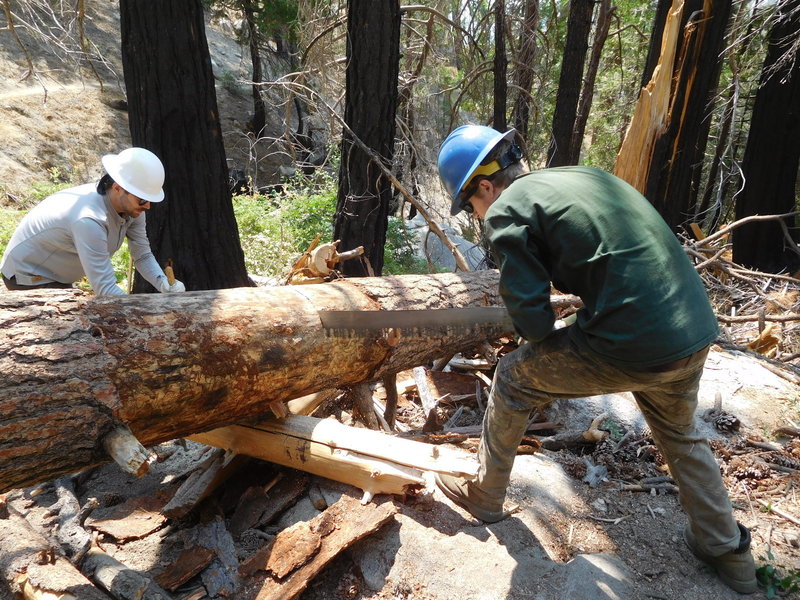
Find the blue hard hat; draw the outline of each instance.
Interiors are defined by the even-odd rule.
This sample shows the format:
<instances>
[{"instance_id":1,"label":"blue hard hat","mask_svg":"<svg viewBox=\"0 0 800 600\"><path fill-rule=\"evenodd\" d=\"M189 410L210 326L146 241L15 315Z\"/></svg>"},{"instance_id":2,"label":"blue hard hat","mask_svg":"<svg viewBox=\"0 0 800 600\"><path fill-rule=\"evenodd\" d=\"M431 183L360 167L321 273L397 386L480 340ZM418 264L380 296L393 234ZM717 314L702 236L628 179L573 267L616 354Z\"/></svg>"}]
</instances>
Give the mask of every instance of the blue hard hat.
<instances>
[{"instance_id":1,"label":"blue hard hat","mask_svg":"<svg viewBox=\"0 0 800 600\"><path fill-rule=\"evenodd\" d=\"M455 215L463 209L463 200L459 197L462 190L472 178L473 174L490 151L503 139L512 140L517 132L513 129L502 133L490 127L475 125L464 125L452 131L444 141L439 151L438 158L438 169L440 178L447 192L452 198L451 215Z\"/></svg>"}]
</instances>

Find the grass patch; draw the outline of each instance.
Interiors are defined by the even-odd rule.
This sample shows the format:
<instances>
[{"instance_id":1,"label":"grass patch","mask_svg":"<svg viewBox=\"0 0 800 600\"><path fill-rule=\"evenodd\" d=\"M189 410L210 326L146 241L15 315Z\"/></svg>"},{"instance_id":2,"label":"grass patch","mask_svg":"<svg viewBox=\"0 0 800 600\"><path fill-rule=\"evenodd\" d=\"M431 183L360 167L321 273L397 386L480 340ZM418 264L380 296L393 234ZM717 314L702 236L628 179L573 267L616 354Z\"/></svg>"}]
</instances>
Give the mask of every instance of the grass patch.
<instances>
[{"instance_id":1,"label":"grass patch","mask_svg":"<svg viewBox=\"0 0 800 600\"><path fill-rule=\"evenodd\" d=\"M320 243L333 241L333 220L336 208L337 191L335 179L327 175L319 174L312 180L298 178L276 196L265 196L255 195L234 197L233 204L248 273L262 277L281 278L299 255L304 252L317 236L321 234ZM416 255L416 237L402 219L390 216L384 253L383 275L424 273L429 271L426 261Z\"/></svg>"}]
</instances>

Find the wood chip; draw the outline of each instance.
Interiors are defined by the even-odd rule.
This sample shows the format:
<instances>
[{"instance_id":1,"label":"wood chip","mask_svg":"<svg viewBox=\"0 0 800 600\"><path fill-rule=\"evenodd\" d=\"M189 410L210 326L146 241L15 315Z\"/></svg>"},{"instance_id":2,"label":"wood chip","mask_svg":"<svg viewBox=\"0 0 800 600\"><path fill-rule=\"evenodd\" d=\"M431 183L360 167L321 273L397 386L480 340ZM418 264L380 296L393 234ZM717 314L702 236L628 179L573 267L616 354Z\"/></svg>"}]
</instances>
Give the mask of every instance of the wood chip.
<instances>
[{"instance_id":1,"label":"wood chip","mask_svg":"<svg viewBox=\"0 0 800 600\"><path fill-rule=\"evenodd\" d=\"M393 501L386 501L380 504L370 503L362 506L359 499L346 495L322 513L307 523L309 534L313 540L314 533L319 536L320 546L306 562L280 580L273 576L267 576L261 585L255 600L290 600L297 597L320 571L343 550L359 540L376 531L393 517L398 510ZM281 532L274 543L275 548L284 541L277 539L286 535L296 539L296 532L290 533ZM267 553L263 549L258 554L262 560ZM248 566L251 573L254 566L251 562ZM268 563L262 563L266 569ZM300 559L295 556L295 563ZM306 546L312 548L313 543Z\"/></svg>"},{"instance_id":2,"label":"wood chip","mask_svg":"<svg viewBox=\"0 0 800 600\"><path fill-rule=\"evenodd\" d=\"M266 570L280 579L301 566L314 556L321 546L321 537L319 533L312 531L310 524L306 522L300 522L288 528L275 538L266 565Z\"/></svg>"},{"instance_id":3,"label":"wood chip","mask_svg":"<svg viewBox=\"0 0 800 600\"><path fill-rule=\"evenodd\" d=\"M215 555L212 550L202 547L197 547L184 550L175 561L166 567L155 579L160 586L169 591L174 591L204 569L209 564Z\"/></svg>"},{"instance_id":4,"label":"wood chip","mask_svg":"<svg viewBox=\"0 0 800 600\"><path fill-rule=\"evenodd\" d=\"M86 526L108 535L119 541L125 541L143 538L163 527L167 520L166 516L160 512L165 504L165 500L149 496L133 498L123 503L106 510L99 509L87 519Z\"/></svg>"}]
</instances>

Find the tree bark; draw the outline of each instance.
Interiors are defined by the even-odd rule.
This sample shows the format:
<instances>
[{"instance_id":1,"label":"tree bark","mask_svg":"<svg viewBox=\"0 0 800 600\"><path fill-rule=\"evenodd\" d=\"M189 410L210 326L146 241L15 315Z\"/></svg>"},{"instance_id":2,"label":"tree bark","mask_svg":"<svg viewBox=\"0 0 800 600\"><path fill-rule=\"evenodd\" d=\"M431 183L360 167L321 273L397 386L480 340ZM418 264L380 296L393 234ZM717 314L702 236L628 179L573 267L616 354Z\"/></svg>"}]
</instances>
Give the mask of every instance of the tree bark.
<instances>
[{"instance_id":1,"label":"tree bark","mask_svg":"<svg viewBox=\"0 0 800 600\"><path fill-rule=\"evenodd\" d=\"M533 65L536 52L536 35L539 19L539 0L527 0L525 4L525 17L522 26L520 48L514 73L514 79L517 89L517 93L514 105L514 126L518 133L517 141L524 141L527 137L532 102L531 93L534 74ZM528 155L527 148L524 148L526 156Z\"/></svg>"},{"instance_id":2,"label":"tree bark","mask_svg":"<svg viewBox=\"0 0 800 600\"><path fill-rule=\"evenodd\" d=\"M578 164L579 155L572 146L572 141L578 104L582 83L594 5L593 0L571 0L569 13L567 34L559 79L558 91L553 119L551 144L548 153L548 167L553 167Z\"/></svg>"},{"instance_id":3,"label":"tree bark","mask_svg":"<svg viewBox=\"0 0 800 600\"><path fill-rule=\"evenodd\" d=\"M373 272L369 272L362 260L353 260L343 264L343 271L350 276L380 275L383 267L383 256L388 226L389 208L393 193L391 184L371 158L354 143L350 131L379 155L386 164L391 164L394 152L395 125L400 49L400 9L398 0L348 0L346 93L345 102L345 122L349 128L342 135L337 208L334 220L334 238L341 240L340 248L345 251L362 246Z\"/></svg>"},{"instance_id":4,"label":"tree bark","mask_svg":"<svg viewBox=\"0 0 800 600\"><path fill-rule=\"evenodd\" d=\"M742 167L744 187L736 202L736 220L758 214L784 214L793 211L797 201L796 184L800 162L800 51L795 43L800 32L800 0L788 0L779 12L778 19L770 33L770 40L755 101ZM795 226L797 218L786 218L783 223L793 234L793 240L788 240L782 230L781 223L774 221L750 224L735 231L733 235L734 261L775 274L787 268L794 270L800 267L797 243L800 239Z\"/></svg>"},{"instance_id":5,"label":"tree bark","mask_svg":"<svg viewBox=\"0 0 800 600\"><path fill-rule=\"evenodd\" d=\"M249 285L228 183L228 172L216 99L213 74L205 32L203 8L199 0L167 0L153 4L148 0L120 0L121 45L133 145L148 148L161 158L166 172L165 201L153 205L147 215L147 230L153 253L162 265L169 259L173 259L176 276L191 290L214 289ZM134 292L152 291L152 286L137 275L134 285Z\"/></svg>"},{"instance_id":6,"label":"tree bark","mask_svg":"<svg viewBox=\"0 0 800 600\"><path fill-rule=\"evenodd\" d=\"M508 60L506 55L505 32L505 0L495 0L494 12L495 16L495 52L493 64L493 87L494 91L493 98L494 103L493 110L493 127L499 131L504 132L507 128L507 70Z\"/></svg>"},{"instance_id":7,"label":"tree bark","mask_svg":"<svg viewBox=\"0 0 800 600\"><path fill-rule=\"evenodd\" d=\"M317 311L448 308L499 304L497 271L342 280L329 284L267 288L242 288L205 292L96 298L72 289L0 294L0 326L8 334L0 338L0 463L0 492L44 481L108 460L102 440L123 422L146 447L268 413L269 402L290 400L320 390L354 385L429 362L439 356L472 347L484 340L489 330L479 324L471 331L447 331L428 337L410 332L387 341L377 331L350 338L326 337Z\"/></svg>"},{"instance_id":8,"label":"tree bark","mask_svg":"<svg viewBox=\"0 0 800 600\"><path fill-rule=\"evenodd\" d=\"M611 6L611 0L599 0L597 4L597 16L594 35L579 102L577 108L570 146L570 154L575 163L579 162L581 149L586 127L594 97L594 90L602 52L608 36L612 16L616 8Z\"/></svg>"},{"instance_id":9,"label":"tree bark","mask_svg":"<svg viewBox=\"0 0 800 600\"><path fill-rule=\"evenodd\" d=\"M252 123L252 129L256 139L261 139L266 123L266 104L261 94L261 86L263 79L263 73L259 45L259 33L255 15L257 7L251 0L242 0L241 7L245 17L249 35L248 40L252 66L252 81L251 88L254 109Z\"/></svg>"}]
</instances>

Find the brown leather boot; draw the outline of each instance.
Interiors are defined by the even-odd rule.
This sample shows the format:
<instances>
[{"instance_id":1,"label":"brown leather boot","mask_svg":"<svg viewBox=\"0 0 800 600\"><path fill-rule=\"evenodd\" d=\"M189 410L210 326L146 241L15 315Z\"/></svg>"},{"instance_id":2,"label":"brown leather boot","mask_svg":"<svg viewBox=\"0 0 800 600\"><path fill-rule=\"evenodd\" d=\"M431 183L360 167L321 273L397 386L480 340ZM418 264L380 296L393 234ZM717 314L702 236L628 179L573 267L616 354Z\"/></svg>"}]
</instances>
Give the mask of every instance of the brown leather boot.
<instances>
[{"instance_id":1,"label":"brown leather boot","mask_svg":"<svg viewBox=\"0 0 800 600\"><path fill-rule=\"evenodd\" d=\"M757 590L756 572L753 558L750 549L750 533L748 529L737 522L740 532L740 539L739 546L734 550L719 556L713 556L708 554L701 549L688 524L684 530L684 539L688 547L696 557L715 569L719 577L728 587L742 594L750 594Z\"/></svg>"},{"instance_id":2,"label":"brown leather boot","mask_svg":"<svg viewBox=\"0 0 800 600\"><path fill-rule=\"evenodd\" d=\"M507 517L512 513L503 510L503 501L491 498L471 482L464 479L445 474L435 474L435 480L438 487L449 499L467 509L472 515L485 522L494 523Z\"/></svg>"}]
</instances>

